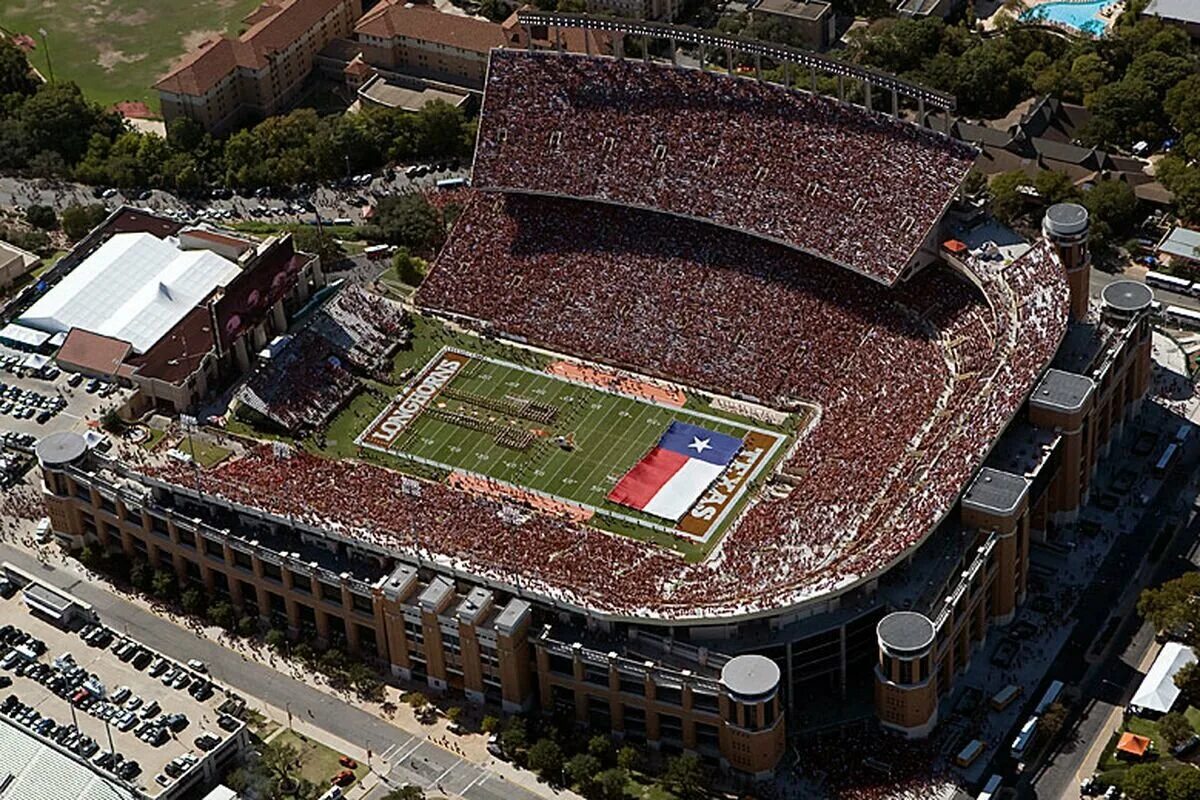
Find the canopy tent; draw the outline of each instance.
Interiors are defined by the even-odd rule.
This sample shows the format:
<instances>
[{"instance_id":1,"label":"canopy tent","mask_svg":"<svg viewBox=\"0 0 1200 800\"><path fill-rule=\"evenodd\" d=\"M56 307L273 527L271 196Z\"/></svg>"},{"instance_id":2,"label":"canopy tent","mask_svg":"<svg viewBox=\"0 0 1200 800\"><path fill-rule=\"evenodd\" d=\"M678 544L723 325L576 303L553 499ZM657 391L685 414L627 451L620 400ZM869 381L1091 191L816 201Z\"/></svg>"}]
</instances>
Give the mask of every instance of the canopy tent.
<instances>
[{"instance_id":1,"label":"canopy tent","mask_svg":"<svg viewBox=\"0 0 1200 800\"><path fill-rule=\"evenodd\" d=\"M22 348L31 349L39 348L48 342L51 338L50 334L15 323L11 323L0 329L0 340Z\"/></svg>"},{"instance_id":2,"label":"canopy tent","mask_svg":"<svg viewBox=\"0 0 1200 800\"><path fill-rule=\"evenodd\" d=\"M30 354L22 361L22 366L31 370L36 371L40 370L46 366L50 361L49 357L39 354Z\"/></svg>"},{"instance_id":3,"label":"canopy tent","mask_svg":"<svg viewBox=\"0 0 1200 800\"><path fill-rule=\"evenodd\" d=\"M1169 642L1163 646L1129 704L1135 712L1168 713L1181 692L1174 682L1174 677L1184 665L1196 661L1197 657L1191 648L1177 642Z\"/></svg>"},{"instance_id":4,"label":"canopy tent","mask_svg":"<svg viewBox=\"0 0 1200 800\"><path fill-rule=\"evenodd\" d=\"M1147 737L1142 736L1129 732L1124 732L1118 743L1117 748L1118 752L1126 756L1138 759L1142 758L1150 748L1151 740Z\"/></svg>"}]
</instances>

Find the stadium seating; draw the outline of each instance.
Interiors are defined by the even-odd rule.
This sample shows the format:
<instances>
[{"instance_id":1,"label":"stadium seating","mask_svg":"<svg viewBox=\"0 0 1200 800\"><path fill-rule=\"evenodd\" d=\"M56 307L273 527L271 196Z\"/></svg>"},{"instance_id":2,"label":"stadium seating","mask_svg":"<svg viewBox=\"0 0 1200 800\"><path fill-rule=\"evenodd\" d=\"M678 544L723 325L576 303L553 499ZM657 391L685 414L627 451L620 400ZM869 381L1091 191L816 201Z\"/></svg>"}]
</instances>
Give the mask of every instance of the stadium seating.
<instances>
[{"instance_id":1,"label":"stadium seating","mask_svg":"<svg viewBox=\"0 0 1200 800\"><path fill-rule=\"evenodd\" d=\"M846 266L889 284L896 280L938 220L976 157L970 147L933 132L827 98L745 78L654 64L555 53L494 50L491 58L473 175L475 188L544 193L607 201L688 216L768 237Z\"/></svg>"},{"instance_id":2,"label":"stadium seating","mask_svg":"<svg viewBox=\"0 0 1200 800\"><path fill-rule=\"evenodd\" d=\"M539 197L480 194L469 204L418 297L419 304L561 351L714 390L729 389L770 402L799 397L821 405L821 417L783 465L795 488L783 498L765 494L750 508L708 561L690 565L664 549L528 509L438 484L422 484L420 497L399 491L396 473L368 464L320 459L299 452L284 461L265 448L204 474L204 491L297 519L316 527L464 569L599 610L673 618L704 617L797 601L852 582L886 567L924 537L948 511L995 438L1019 408L1066 331L1067 288L1061 267L1046 244L1008 267L976 265L976 284L946 268L925 270L894 290L782 246L704 224L615 206ZM189 486L196 478L191 468L170 464L153 470L159 478Z\"/></svg>"},{"instance_id":3,"label":"stadium seating","mask_svg":"<svg viewBox=\"0 0 1200 800\"><path fill-rule=\"evenodd\" d=\"M372 377L385 378L390 374L390 362L386 359L407 336L407 316L399 307L367 292L357 285L348 285L318 311L283 350L249 376L236 395L239 401L287 431L301 435L319 428L335 414L360 386L351 373L352 369Z\"/></svg>"}]
</instances>

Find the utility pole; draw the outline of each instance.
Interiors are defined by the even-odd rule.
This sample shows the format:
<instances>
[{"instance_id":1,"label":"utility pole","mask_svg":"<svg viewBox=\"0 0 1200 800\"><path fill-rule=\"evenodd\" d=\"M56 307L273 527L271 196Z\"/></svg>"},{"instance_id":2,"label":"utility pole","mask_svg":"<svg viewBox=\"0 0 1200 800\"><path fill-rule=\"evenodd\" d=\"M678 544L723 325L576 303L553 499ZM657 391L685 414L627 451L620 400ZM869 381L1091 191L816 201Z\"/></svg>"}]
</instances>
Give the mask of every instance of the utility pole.
<instances>
[{"instance_id":1,"label":"utility pole","mask_svg":"<svg viewBox=\"0 0 1200 800\"><path fill-rule=\"evenodd\" d=\"M45 53L49 80L52 85L55 81L50 52L47 36L48 36L47 31L43 28L39 28L39 33L41 37Z\"/></svg>"}]
</instances>

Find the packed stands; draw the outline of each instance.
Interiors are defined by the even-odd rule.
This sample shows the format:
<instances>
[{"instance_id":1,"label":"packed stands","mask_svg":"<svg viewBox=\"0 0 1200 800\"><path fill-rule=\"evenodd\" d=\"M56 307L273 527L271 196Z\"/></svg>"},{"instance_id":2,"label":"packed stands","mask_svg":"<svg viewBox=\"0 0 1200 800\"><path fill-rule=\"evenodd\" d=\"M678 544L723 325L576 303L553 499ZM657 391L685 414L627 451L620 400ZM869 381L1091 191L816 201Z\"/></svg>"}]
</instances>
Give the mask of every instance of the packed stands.
<instances>
[{"instance_id":1,"label":"packed stands","mask_svg":"<svg viewBox=\"0 0 1200 800\"><path fill-rule=\"evenodd\" d=\"M525 337L536 344L711 390L732 390L770 402L798 396L821 406L820 418L784 462L792 491L760 495L705 562L690 564L660 547L607 533L537 509L514 510L521 500L481 497L441 484L421 484L419 495L399 490L401 476L378 466L297 455L281 461L266 448L203 474L204 491L411 557L444 564L597 611L668 618L709 618L800 601L882 571L920 542L949 510L990 446L1016 412L1062 338L1067 318L1067 287L1061 267L1045 244L1010 266L980 266L973 282L947 268L927 269L894 290L776 244L700 223L614 206L540 197L483 195L469 205L418 296L419 303L491 330ZM154 474L169 482L192 485L193 470L169 464Z\"/></svg>"},{"instance_id":2,"label":"packed stands","mask_svg":"<svg viewBox=\"0 0 1200 800\"><path fill-rule=\"evenodd\" d=\"M895 281L927 239L975 158L971 148L934 132L825 97L729 75L641 62L553 53L495 50L491 57L473 175L475 188L571 196L663 211L704 220L767 237L853 269L887 284Z\"/></svg>"},{"instance_id":3,"label":"packed stands","mask_svg":"<svg viewBox=\"0 0 1200 800\"><path fill-rule=\"evenodd\" d=\"M349 285L320 309L308 323L284 348L250 376L237 393L238 402L287 432L301 435L320 428L350 399L360 386L351 370L378 378L390 371L389 357L407 337L408 319L401 308L355 285Z\"/></svg>"}]
</instances>

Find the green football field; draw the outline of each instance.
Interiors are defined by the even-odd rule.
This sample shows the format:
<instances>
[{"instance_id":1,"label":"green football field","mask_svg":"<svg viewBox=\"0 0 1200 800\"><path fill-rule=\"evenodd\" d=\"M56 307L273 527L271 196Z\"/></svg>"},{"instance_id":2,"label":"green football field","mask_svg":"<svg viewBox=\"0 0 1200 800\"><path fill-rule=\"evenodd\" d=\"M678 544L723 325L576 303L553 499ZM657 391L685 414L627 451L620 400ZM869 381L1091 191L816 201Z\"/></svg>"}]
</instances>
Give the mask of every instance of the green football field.
<instances>
[{"instance_id":1,"label":"green football field","mask_svg":"<svg viewBox=\"0 0 1200 800\"><path fill-rule=\"evenodd\" d=\"M650 525L668 526L672 523L608 501L605 497L618 480L654 446L672 421L680 420L741 438L754 429L739 423L614 394L513 365L472 356L417 416L410 420L391 444L381 448L392 454L484 476L590 507L602 513L619 514ZM504 411L510 404L531 401L552 412L552 421L532 419ZM527 447L501 445L496 439L499 429L518 437L528 432ZM386 409L364 433L364 437L390 413ZM572 445L565 448L558 437L565 437ZM472 429L473 424L488 430Z\"/></svg>"}]
</instances>

